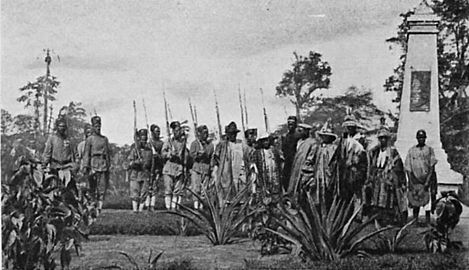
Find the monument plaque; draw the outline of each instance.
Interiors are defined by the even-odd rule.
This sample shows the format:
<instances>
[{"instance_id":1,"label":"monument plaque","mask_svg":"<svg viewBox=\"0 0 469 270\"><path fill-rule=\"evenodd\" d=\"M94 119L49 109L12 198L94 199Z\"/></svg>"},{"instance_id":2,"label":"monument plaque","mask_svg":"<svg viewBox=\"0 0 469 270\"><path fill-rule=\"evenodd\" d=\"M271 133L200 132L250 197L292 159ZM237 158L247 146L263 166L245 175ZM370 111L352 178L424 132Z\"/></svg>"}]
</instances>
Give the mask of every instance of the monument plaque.
<instances>
[{"instance_id":1,"label":"monument plaque","mask_svg":"<svg viewBox=\"0 0 469 270\"><path fill-rule=\"evenodd\" d=\"M431 71L411 71L411 86L410 107L410 111L430 111L430 103L431 75Z\"/></svg>"}]
</instances>

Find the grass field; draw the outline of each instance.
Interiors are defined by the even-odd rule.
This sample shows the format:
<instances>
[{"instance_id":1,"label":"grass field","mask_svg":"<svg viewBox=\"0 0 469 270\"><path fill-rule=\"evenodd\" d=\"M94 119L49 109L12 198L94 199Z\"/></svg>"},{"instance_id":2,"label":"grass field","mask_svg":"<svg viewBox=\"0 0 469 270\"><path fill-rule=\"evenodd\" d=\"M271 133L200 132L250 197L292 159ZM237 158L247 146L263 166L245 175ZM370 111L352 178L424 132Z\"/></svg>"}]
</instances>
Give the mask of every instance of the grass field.
<instances>
[{"instance_id":1,"label":"grass field","mask_svg":"<svg viewBox=\"0 0 469 270\"><path fill-rule=\"evenodd\" d=\"M132 269L130 264L125 257L118 253L122 251L134 256L137 262L143 267L151 250L154 252L165 251L158 264L161 269L394 269L398 270L411 269L469 269L469 253L467 249L469 242L469 218L463 219L452 235L452 239L462 241L466 249L461 251L448 254L431 254L426 252L421 232L426 229L415 226L411 228L411 233L403 242L402 249L395 254L382 254L376 250L373 241L368 241L364 247L370 254L370 258L351 257L332 263L317 262L304 263L287 254L261 257L259 244L244 238L240 238L240 243L223 246L212 246L207 239L191 226L188 227L188 236L179 236L179 219L166 214L156 213L148 213L134 214L130 211L124 210L105 210L91 229L92 235L89 242L84 243L81 256L72 258L72 266L76 269L94 269L107 266L118 265L126 269Z\"/></svg>"}]
</instances>

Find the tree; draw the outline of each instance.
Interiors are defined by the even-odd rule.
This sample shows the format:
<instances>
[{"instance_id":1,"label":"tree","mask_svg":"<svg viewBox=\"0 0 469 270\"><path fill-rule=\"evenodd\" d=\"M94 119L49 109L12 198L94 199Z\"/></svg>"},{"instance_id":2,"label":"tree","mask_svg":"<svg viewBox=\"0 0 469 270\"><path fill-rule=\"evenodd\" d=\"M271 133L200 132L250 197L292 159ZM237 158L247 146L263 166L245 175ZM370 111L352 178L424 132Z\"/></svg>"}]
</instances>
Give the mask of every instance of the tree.
<instances>
[{"instance_id":1,"label":"tree","mask_svg":"<svg viewBox=\"0 0 469 270\"><path fill-rule=\"evenodd\" d=\"M4 135L5 135L10 132L13 124L13 119L10 113L7 111L3 109L1 109L1 134Z\"/></svg>"},{"instance_id":2,"label":"tree","mask_svg":"<svg viewBox=\"0 0 469 270\"><path fill-rule=\"evenodd\" d=\"M48 108L46 103L51 102L56 100L54 96L57 92L57 87L59 86L60 82L57 81L55 76L48 75L50 76L41 76L37 78L35 82L29 82L24 86L19 89L23 94L16 100L25 104L25 108L33 108L34 112L34 130L39 134L41 130L40 125L40 113L42 107L44 109L43 116L43 125L42 132L44 136L47 131Z\"/></svg>"},{"instance_id":3,"label":"tree","mask_svg":"<svg viewBox=\"0 0 469 270\"><path fill-rule=\"evenodd\" d=\"M66 119L68 128L68 135L72 145L76 145L85 138L83 136L84 132L84 128L86 124L86 118L87 114L85 109L84 109L81 102L75 102L71 101L67 106L64 106L60 109L58 117L63 117Z\"/></svg>"},{"instance_id":4,"label":"tree","mask_svg":"<svg viewBox=\"0 0 469 270\"><path fill-rule=\"evenodd\" d=\"M293 53L295 57L295 61L292 65L292 69L284 72L283 77L276 89L276 96L292 96L291 101L295 106L298 119L301 120L301 110L314 105L316 100L312 95L316 90L329 88L331 71L331 68L327 62L321 59L322 55L316 52L310 51L309 56L300 56L295 52Z\"/></svg>"},{"instance_id":5,"label":"tree","mask_svg":"<svg viewBox=\"0 0 469 270\"><path fill-rule=\"evenodd\" d=\"M439 78L439 87L441 131L442 144L448 154L449 160L455 170L461 172L465 175L469 175L469 138L469 129L466 125L469 121L469 104L467 94L469 83L469 2L465 0L432 0L430 6L441 19L437 41L437 47ZM401 15L402 19L397 35L386 40L391 44L396 45L402 52L400 65L394 69L394 73L386 81L384 85L386 91L395 91L397 96L394 102L400 102L407 45L407 19L414 11L409 11Z\"/></svg>"}]
</instances>

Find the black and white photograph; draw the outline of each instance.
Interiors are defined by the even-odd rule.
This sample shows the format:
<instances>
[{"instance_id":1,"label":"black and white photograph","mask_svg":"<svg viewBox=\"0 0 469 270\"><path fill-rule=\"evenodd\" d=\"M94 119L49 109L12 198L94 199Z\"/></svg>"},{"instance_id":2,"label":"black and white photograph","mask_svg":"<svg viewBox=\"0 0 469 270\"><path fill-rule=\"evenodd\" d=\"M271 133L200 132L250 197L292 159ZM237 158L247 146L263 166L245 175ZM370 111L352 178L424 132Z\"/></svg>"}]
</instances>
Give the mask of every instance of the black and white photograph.
<instances>
[{"instance_id":1,"label":"black and white photograph","mask_svg":"<svg viewBox=\"0 0 469 270\"><path fill-rule=\"evenodd\" d=\"M76 270L123 269L127 270L310 269L469 270L469 0L53 0L0 0L1 212L1 268L9 270Z\"/></svg>"}]
</instances>

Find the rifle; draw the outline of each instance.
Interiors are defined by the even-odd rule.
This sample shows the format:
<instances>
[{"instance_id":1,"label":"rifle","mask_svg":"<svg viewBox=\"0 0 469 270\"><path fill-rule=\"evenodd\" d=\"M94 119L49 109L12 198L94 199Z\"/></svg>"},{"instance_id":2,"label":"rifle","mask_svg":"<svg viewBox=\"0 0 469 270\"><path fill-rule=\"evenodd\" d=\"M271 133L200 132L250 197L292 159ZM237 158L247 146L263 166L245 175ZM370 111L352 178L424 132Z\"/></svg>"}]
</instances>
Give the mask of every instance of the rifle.
<instances>
[{"instance_id":1,"label":"rifle","mask_svg":"<svg viewBox=\"0 0 469 270\"><path fill-rule=\"evenodd\" d=\"M246 126L248 126L249 125L248 120L248 112L247 107L246 96L246 92L244 88L243 93L244 105L245 121Z\"/></svg>"},{"instance_id":2,"label":"rifle","mask_svg":"<svg viewBox=\"0 0 469 270\"><path fill-rule=\"evenodd\" d=\"M246 129L245 125L244 116L242 100L241 95L240 86L238 86L238 91L239 101L241 117L242 127L243 133L244 133Z\"/></svg>"},{"instance_id":3,"label":"rifle","mask_svg":"<svg viewBox=\"0 0 469 270\"><path fill-rule=\"evenodd\" d=\"M266 132L269 133L269 129L268 118L265 105L264 100L263 91L261 87L260 89L262 102L263 108L264 117Z\"/></svg>"},{"instance_id":4,"label":"rifle","mask_svg":"<svg viewBox=\"0 0 469 270\"><path fill-rule=\"evenodd\" d=\"M168 140L170 137L170 126L168 118L168 106L165 94L165 91L163 90L164 105L165 111L166 128Z\"/></svg>"},{"instance_id":5,"label":"rifle","mask_svg":"<svg viewBox=\"0 0 469 270\"><path fill-rule=\"evenodd\" d=\"M219 109L217 98L215 90L213 90L214 95L215 99L215 105L217 120L219 132L220 141L221 139L222 133L222 129L221 125Z\"/></svg>"},{"instance_id":6,"label":"rifle","mask_svg":"<svg viewBox=\"0 0 469 270\"><path fill-rule=\"evenodd\" d=\"M197 124L198 122L198 117L197 112L196 105L192 106L194 107L194 114L196 122Z\"/></svg>"},{"instance_id":7,"label":"rifle","mask_svg":"<svg viewBox=\"0 0 469 270\"><path fill-rule=\"evenodd\" d=\"M140 160L140 154L138 150L137 130L137 113L136 104L135 100L133 100L134 118L134 142L137 155L137 156Z\"/></svg>"},{"instance_id":8,"label":"rifle","mask_svg":"<svg viewBox=\"0 0 469 270\"><path fill-rule=\"evenodd\" d=\"M195 115L195 113L193 107L191 103L191 99L189 97L188 103L189 101L189 106L192 120L194 125L194 134L195 134L197 127L197 121Z\"/></svg>"}]
</instances>

